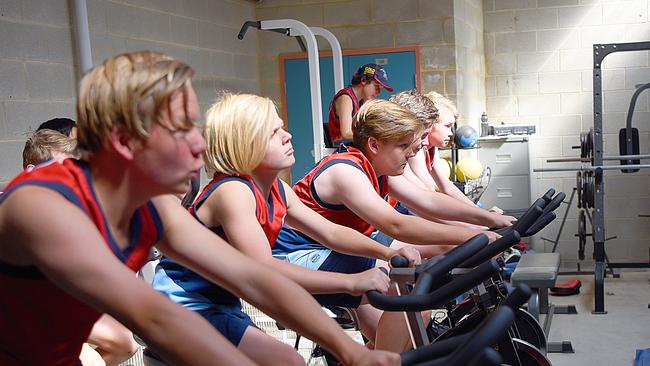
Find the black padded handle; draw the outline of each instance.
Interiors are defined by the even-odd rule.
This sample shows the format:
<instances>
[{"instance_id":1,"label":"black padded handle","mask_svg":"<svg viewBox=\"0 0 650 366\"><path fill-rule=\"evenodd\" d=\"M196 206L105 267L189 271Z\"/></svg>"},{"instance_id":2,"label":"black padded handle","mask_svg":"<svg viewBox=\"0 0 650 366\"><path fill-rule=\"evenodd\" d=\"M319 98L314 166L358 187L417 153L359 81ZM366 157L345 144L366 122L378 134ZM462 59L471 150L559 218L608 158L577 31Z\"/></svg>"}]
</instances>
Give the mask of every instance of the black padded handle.
<instances>
[{"instance_id":1,"label":"black padded handle","mask_svg":"<svg viewBox=\"0 0 650 366\"><path fill-rule=\"evenodd\" d=\"M431 289L431 286L436 279L458 266L458 264L470 257L488 245L489 240L485 234L478 234L450 251L441 259L434 264L425 269L419 276L412 293L415 295L428 293Z\"/></svg>"},{"instance_id":2,"label":"black padded handle","mask_svg":"<svg viewBox=\"0 0 650 366\"><path fill-rule=\"evenodd\" d=\"M492 352L485 350L492 346L499 343L506 335L514 319L514 314L513 310L507 307L502 307L497 309L484 320L463 344L455 349L448 357L440 358L426 362L420 363L415 365L402 362L402 366L456 366L479 365L494 365L494 361L502 362L501 358L497 353L496 357Z\"/></svg>"},{"instance_id":3,"label":"black padded handle","mask_svg":"<svg viewBox=\"0 0 650 366\"><path fill-rule=\"evenodd\" d=\"M501 302L500 306L506 306L510 308L515 311L528 301L532 294L532 290L528 286L524 284L520 284L511 292L503 302Z\"/></svg>"},{"instance_id":4,"label":"black padded handle","mask_svg":"<svg viewBox=\"0 0 650 366\"><path fill-rule=\"evenodd\" d=\"M545 206L543 211L545 215L549 212L555 211L560 205L564 200L566 198L566 194L564 192L560 192Z\"/></svg>"},{"instance_id":5,"label":"black padded handle","mask_svg":"<svg viewBox=\"0 0 650 366\"><path fill-rule=\"evenodd\" d=\"M544 210L538 205L532 205L526 212L513 226L513 230L515 230L521 234L526 232L535 222L538 218L542 216Z\"/></svg>"},{"instance_id":6,"label":"black padded handle","mask_svg":"<svg viewBox=\"0 0 650 366\"><path fill-rule=\"evenodd\" d=\"M457 348L469 340L472 333L469 333L460 335L445 339L440 340L425 346L421 347L402 353L401 356L402 365L413 365L439 358L444 357L450 354Z\"/></svg>"},{"instance_id":7,"label":"black padded handle","mask_svg":"<svg viewBox=\"0 0 650 366\"><path fill-rule=\"evenodd\" d=\"M243 40L244 37L248 30L248 28L253 27L259 29L261 28L261 22L259 21L246 21L242 26L237 36L238 40Z\"/></svg>"},{"instance_id":8,"label":"black padded handle","mask_svg":"<svg viewBox=\"0 0 650 366\"><path fill-rule=\"evenodd\" d=\"M408 267L409 263L407 259L403 256L399 255L396 255L390 258L390 264L392 268L404 268Z\"/></svg>"},{"instance_id":9,"label":"black padded handle","mask_svg":"<svg viewBox=\"0 0 650 366\"><path fill-rule=\"evenodd\" d=\"M514 320L514 311L506 307L504 308L497 308L487 319L483 321L473 333L469 340L462 346L456 349L449 357L448 365L467 365L474 362L477 352L487 347L493 346L502 340L507 333Z\"/></svg>"},{"instance_id":10,"label":"black padded handle","mask_svg":"<svg viewBox=\"0 0 650 366\"><path fill-rule=\"evenodd\" d=\"M498 239L489 245L485 247L457 266L459 268L469 268L474 267L496 256L520 241L520 236L517 231L513 231Z\"/></svg>"},{"instance_id":11,"label":"black padded handle","mask_svg":"<svg viewBox=\"0 0 650 366\"><path fill-rule=\"evenodd\" d=\"M551 188L541 197L547 203L551 201L556 192L555 189Z\"/></svg>"},{"instance_id":12,"label":"black padded handle","mask_svg":"<svg viewBox=\"0 0 650 366\"><path fill-rule=\"evenodd\" d=\"M443 305L449 301L474 287L500 270L500 268L493 259L475 268L468 273L458 277L451 282L428 294L417 295L395 296L385 295L375 290L369 291L366 294L369 303L378 309L390 311L422 311L434 308Z\"/></svg>"},{"instance_id":13,"label":"black padded handle","mask_svg":"<svg viewBox=\"0 0 650 366\"><path fill-rule=\"evenodd\" d=\"M549 224L556 218L556 216L555 212L549 212L536 221L526 232L525 235L527 237L534 235L540 231Z\"/></svg>"},{"instance_id":14,"label":"black padded handle","mask_svg":"<svg viewBox=\"0 0 650 366\"><path fill-rule=\"evenodd\" d=\"M468 366L501 366L504 362L503 358L494 348L486 347Z\"/></svg>"}]
</instances>

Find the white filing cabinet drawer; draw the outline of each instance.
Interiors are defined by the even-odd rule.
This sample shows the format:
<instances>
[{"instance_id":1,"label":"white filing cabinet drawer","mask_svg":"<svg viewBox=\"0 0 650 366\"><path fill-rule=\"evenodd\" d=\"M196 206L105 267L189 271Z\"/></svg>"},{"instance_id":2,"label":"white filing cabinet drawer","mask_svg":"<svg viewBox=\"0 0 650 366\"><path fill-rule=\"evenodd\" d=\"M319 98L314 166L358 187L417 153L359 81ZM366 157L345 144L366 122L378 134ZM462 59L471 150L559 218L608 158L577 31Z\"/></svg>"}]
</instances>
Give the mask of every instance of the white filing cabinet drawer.
<instances>
[{"instance_id":1,"label":"white filing cabinet drawer","mask_svg":"<svg viewBox=\"0 0 650 366\"><path fill-rule=\"evenodd\" d=\"M479 160L486 166L491 167L492 175L529 175L529 166L528 141L489 140L483 141L479 142L481 147L478 152Z\"/></svg>"},{"instance_id":2,"label":"white filing cabinet drawer","mask_svg":"<svg viewBox=\"0 0 650 366\"><path fill-rule=\"evenodd\" d=\"M492 176L490 183L480 199L486 208L497 206L505 210L516 210L526 208L530 205L530 193L528 176Z\"/></svg>"},{"instance_id":3,"label":"white filing cabinet drawer","mask_svg":"<svg viewBox=\"0 0 650 366\"><path fill-rule=\"evenodd\" d=\"M497 206L506 210L515 210L527 208L530 204L530 170L528 136L510 136L506 137L493 137L481 138L479 143L481 147L478 151L478 158L484 166L491 168L492 178L480 201L487 207Z\"/></svg>"}]
</instances>

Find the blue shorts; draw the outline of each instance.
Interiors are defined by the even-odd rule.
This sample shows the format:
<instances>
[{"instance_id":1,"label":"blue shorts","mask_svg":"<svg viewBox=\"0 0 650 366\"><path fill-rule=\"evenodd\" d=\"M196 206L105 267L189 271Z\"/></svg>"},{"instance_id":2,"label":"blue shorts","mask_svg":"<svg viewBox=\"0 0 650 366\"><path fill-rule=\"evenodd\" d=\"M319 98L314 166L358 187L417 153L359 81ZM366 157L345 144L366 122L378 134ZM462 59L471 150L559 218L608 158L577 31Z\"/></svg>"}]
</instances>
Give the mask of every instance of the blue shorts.
<instances>
[{"instance_id":1,"label":"blue shorts","mask_svg":"<svg viewBox=\"0 0 650 366\"><path fill-rule=\"evenodd\" d=\"M390 246L394 240L395 239L386 234L378 230L375 230L374 232L370 234L370 238L379 243L387 247L391 247Z\"/></svg>"},{"instance_id":2,"label":"blue shorts","mask_svg":"<svg viewBox=\"0 0 650 366\"><path fill-rule=\"evenodd\" d=\"M243 312L239 306L220 305L214 304L212 307L201 310L196 310L196 312L204 318L211 324L226 338L234 345L237 347L247 328L250 326L257 328L249 316Z\"/></svg>"},{"instance_id":3,"label":"blue shorts","mask_svg":"<svg viewBox=\"0 0 650 366\"><path fill-rule=\"evenodd\" d=\"M332 251L325 261L318 270L332 272L352 274L361 272L375 267L376 260L369 258L356 256L352 256ZM313 295L319 304L326 306L339 306L352 308L356 308L360 305L362 297L342 293L338 294L319 294Z\"/></svg>"}]
</instances>

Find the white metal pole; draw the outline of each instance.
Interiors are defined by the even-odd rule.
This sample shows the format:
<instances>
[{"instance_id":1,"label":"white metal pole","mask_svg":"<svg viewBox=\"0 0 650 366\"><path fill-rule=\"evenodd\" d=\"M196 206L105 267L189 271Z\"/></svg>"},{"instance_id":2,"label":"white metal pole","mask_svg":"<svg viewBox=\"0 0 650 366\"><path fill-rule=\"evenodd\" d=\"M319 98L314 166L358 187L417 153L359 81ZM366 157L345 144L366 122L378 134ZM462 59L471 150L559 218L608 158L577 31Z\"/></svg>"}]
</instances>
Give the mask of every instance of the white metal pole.
<instances>
[{"instance_id":1,"label":"white metal pole","mask_svg":"<svg viewBox=\"0 0 650 366\"><path fill-rule=\"evenodd\" d=\"M75 19L76 39L78 55L81 68L81 74L83 75L93 67L89 30L86 0L74 0Z\"/></svg>"},{"instance_id":2,"label":"white metal pole","mask_svg":"<svg viewBox=\"0 0 650 366\"><path fill-rule=\"evenodd\" d=\"M312 118L314 146L313 153L314 161L317 162L323 157L324 146L322 109L320 86L320 79L319 58L317 44L313 32L303 23L299 21L290 19L281 19L277 20L266 20L260 22L260 29L279 29L288 28L295 31L303 37L307 46L311 99Z\"/></svg>"}]
</instances>

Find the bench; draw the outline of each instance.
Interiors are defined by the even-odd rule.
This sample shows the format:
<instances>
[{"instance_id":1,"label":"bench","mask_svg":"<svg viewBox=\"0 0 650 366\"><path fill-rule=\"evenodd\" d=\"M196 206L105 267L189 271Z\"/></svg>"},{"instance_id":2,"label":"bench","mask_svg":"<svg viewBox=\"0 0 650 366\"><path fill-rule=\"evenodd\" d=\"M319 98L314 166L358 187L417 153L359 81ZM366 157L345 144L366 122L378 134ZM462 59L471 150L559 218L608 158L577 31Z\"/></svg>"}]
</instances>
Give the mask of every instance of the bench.
<instances>
[{"instance_id":1,"label":"bench","mask_svg":"<svg viewBox=\"0 0 650 366\"><path fill-rule=\"evenodd\" d=\"M533 292L531 297L528 302L528 312L539 321L539 314L546 314L543 329L546 336L548 337L552 319L554 314L578 314L574 305L560 306L556 306L548 302L548 290L555 286L560 263L560 257L559 253L525 253L520 259L510 279L512 285L525 284L529 286ZM552 353L575 353L570 341L563 341L561 342L547 342L547 352Z\"/></svg>"}]
</instances>

